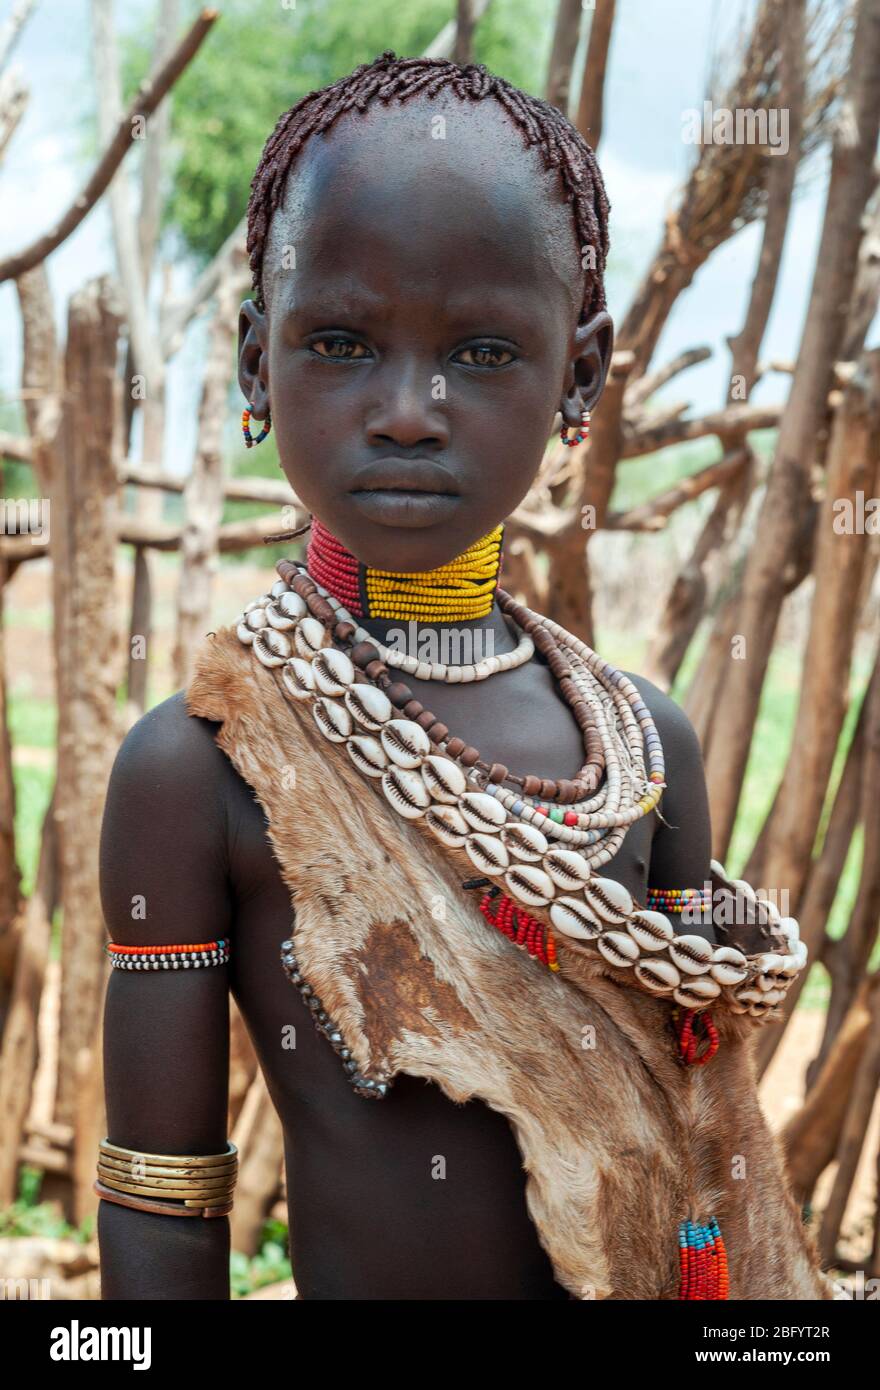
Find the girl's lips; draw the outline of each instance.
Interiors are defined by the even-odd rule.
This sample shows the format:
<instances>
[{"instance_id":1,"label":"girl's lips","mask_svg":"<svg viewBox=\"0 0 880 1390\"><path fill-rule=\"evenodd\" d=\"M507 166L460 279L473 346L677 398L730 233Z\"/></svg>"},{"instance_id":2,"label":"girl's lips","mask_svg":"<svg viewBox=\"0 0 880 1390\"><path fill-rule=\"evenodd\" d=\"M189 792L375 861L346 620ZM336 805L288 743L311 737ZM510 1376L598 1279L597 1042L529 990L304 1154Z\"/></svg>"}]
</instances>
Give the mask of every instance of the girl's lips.
<instances>
[{"instance_id":1,"label":"girl's lips","mask_svg":"<svg viewBox=\"0 0 880 1390\"><path fill-rule=\"evenodd\" d=\"M414 528L430 526L446 519L461 500L458 494L438 493L400 489L357 490L351 493L352 500L361 512L370 519L388 526Z\"/></svg>"}]
</instances>

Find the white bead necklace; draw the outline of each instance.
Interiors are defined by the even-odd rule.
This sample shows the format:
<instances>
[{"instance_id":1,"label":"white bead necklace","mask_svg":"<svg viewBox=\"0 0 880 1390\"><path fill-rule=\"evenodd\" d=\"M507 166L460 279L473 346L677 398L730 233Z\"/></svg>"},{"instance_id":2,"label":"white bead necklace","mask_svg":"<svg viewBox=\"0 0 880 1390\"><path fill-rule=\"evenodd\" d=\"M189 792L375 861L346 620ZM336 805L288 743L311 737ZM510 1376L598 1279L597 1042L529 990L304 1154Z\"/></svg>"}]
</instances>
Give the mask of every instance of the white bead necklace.
<instances>
[{"instance_id":1,"label":"white bead necklace","mask_svg":"<svg viewBox=\"0 0 880 1390\"><path fill-rule=\"evenodd\" d=\"M344 605L314 579L319 594L327 599L342 621L350 622L355 628L355 640L368 642L375 647L382 661L388 666L405 672L416 679L441 681L448 684L469 683L483 680L494 674L515 669L527 663L534 654L534 645L527 633L522 634L514 651L484 658L477 662L455 664L419 659L396 648L385 645L363 627Z\"/></svg>"}]
</instances>

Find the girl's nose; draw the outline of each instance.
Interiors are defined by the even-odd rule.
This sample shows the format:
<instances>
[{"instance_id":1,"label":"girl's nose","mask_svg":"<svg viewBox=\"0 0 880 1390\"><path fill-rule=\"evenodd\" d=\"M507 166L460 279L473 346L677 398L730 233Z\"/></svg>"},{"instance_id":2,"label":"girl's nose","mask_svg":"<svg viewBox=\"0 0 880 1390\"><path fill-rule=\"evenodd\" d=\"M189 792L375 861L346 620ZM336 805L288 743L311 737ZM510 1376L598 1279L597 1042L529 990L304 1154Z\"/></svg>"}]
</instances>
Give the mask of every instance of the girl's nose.
<instances>
[{"instance_id":1,"label":"girl's nose","mask_svg":"<svg viewBox=\"0 0 880 1390\"><path fill-rule=\"evenodd\" d=\"M388 372L380 386L378 399L367 415L366 437L371 444L384 445L391 443L401 447L412 447L429 444L436 448L446 446L450 440L446 404L446 383L440 374L411 369L403 372L399 370Z\"/></svg>"}]
</instances>

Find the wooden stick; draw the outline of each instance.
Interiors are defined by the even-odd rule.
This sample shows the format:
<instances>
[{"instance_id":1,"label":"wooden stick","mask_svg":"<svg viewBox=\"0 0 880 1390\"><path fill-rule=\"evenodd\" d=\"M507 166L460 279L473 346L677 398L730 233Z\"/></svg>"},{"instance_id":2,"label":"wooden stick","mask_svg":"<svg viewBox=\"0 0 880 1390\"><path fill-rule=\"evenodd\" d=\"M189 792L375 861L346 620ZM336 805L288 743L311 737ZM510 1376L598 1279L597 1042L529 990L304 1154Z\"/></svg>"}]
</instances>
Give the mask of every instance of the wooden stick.
<instances>
[{"instance_id":1,"label":"wooden stick","mask_svg":"<svg viewBox=\"0 0 880 1390\"><path fill-rule=\"evenodd\" d=\"M683 480L674 487L637 506L624 513L609 513L606 519L606 530L621 530L657 531L664 528L669 517L677 508L693 500L711 488L725 484L740 473L748 460L748 452L741 448Z\"/></svg>"},{"instance_id":2,"label":"wooden stick","mask_svg":"<svg viewBox=\"0 0 880 1390\"><path fill-rule=\"evenodd\" d=\"M56 893L57 836L53 796L44 818L35 886L24 911L24 928L17 957L12 995L0 1052L0 1208L10 1205L17 1196L19 1153L31 1100L31 1092L37 1057L37 1025L44 978L49 955L51 919ZM37 1138L50 1138L35 1127L31 1131Z\"/></svg>"},{"instance_id":3,"label":"wooden stick","mask_svg":"<svg viewBox=\"0 0 880 1390\"><path fill-rule=\"evenodd\" d=\"M36 0L17 0L11 13L5 21L0 36L0 71L4 68L33 10Z\"/></svg>"},{"instance_id":4,"label":"wooden stick","mask_svg":"<svg viewBox=\"0 0 880 1390\"><path fill-rule=\"evenodd\" d=\"M872 1005L878 982L875 978L863 980L831 1049L816 1083L808 1093L802 1106L785 1126L780 1136L786 1156L786 1166L795 1200L802 1204L809 1200L819 1177L836 1153L853 1084L870 1031L874 1013Z\"/></svg>"},{"instance_id":5,"label":"wooden stick","mask_svg":"<svg viewBox=\"0 0 880 1390\"><path fill-rule=\"evenodd\" d=\"M634 409L642 404L655 392L677 375L693 366L712 357L712 350L707 346L701 346L683 352L661 367L652 372L647 372L631 384L625 393L624 404L627 411Z\"/></svg>"},{"instance_id":6,"label":"wooden stick","mask_svg":"<svg viewBox=\"0 0 880 1390\"><path fill-rule=\"evenodd\" d=\"M648 425L625 431L620 458L629 459L642 456L670 446L708 436L734 431L743 432L776 427L780 423L784 407L780 405L756 406L744 404L728 406L700 417L672 420L655 427Z\"/></svg>"},{"instance_id":7,"label":"wooden stick","mask_svg":"<svg viewBox=\"0 0 880 1390\"><path fill-rule=\"evenodd\" d=\"M838 1165L830 1195L824 1211L818 1239L824 1266L829 1263L834 1254L865 1139L880 1079L880 990L874 989L871 1007L871 1019L864 1050L859 1061L835 1157Z\"/></svg>"}]
</instances>

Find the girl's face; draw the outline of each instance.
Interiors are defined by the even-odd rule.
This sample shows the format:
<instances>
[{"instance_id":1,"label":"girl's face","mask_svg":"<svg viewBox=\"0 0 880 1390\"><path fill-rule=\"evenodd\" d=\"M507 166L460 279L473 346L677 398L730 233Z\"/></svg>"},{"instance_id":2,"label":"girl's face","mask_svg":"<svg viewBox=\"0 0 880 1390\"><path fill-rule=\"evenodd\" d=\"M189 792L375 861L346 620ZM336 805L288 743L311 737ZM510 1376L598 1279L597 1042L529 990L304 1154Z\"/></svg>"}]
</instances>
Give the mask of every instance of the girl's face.
<instances>
[{"instance_id":1,"label":"girl's face","mask_svg":"<svg viewBox=\"0 0 880 1390\"><path fill-rule=\"evenodd\" d=\"M298 499L368 566L402 571L429 570L449 561L511 514L531 487L558 409L573 427L601 395L614 333L606 312L578 327L583 282L571 211L559 195L559 175L545 170L498 104L415 100L400 107L345 114L326 135L311 138L293 169L283 204L273 217L263 268L264 316L250 299L241 307L239 380L259 419L269 404L282 467Z\"/></svg>"}]
</instances>

